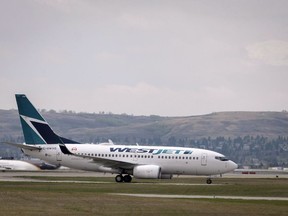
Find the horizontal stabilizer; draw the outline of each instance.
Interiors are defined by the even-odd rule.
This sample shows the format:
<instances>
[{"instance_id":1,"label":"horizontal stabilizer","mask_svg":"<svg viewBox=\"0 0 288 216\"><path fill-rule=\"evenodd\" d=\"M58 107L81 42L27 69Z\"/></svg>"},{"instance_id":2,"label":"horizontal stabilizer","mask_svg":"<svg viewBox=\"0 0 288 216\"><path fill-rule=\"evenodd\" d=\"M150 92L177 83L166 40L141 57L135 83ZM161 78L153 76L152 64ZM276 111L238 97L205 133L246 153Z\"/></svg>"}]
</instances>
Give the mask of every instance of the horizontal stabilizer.
<instances>
[{"instance_id":1,"label":"horizontal stabilizer","mask_svg":"<svg viewBox=\"0 0 288 216\"><path fill-rule=\"evenodd\" d=\"M41 147L33 145L30 145L18 143L4 142L2 143L6 144L11 145L16 147L25 149L30 150L41 150Z\"/></svg>"}]
</instances>

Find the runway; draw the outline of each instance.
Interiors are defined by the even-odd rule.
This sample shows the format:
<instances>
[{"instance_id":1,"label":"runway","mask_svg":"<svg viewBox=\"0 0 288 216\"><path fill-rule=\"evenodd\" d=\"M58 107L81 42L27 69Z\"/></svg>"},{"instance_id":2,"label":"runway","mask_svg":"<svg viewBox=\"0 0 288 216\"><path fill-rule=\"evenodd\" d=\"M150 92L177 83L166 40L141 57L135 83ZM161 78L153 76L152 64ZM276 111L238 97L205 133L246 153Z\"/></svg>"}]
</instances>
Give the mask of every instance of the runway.
<instances>
[{"instance_id":1,"label":"runway","mask_svg":"<svg viewBox=\"0 0 288 216\"><path fill-rule=\"evenodd\" d=\"M29 182L63 182L86 183L84 182L86 181L68 181L70 180L65 181L65 180L61 181L47 180L36 179L28 178L33 176L50 177L67 177L71 178L76 177L114 177L114 175L110 174L83 171L73 170L59 170L31 171L10 171L12 170L6 171L7 170L0 172L0 181L5 181L22 182L20 181ZM87 181L86 182L89 183L98 183L100 182Z\"/></svg>"},{"instance_id":2,"label":"runway","mask_svg":"<svg viewBox=\"0 0 288 216\"><path fill-rule=\"evenodd\" d=\"M113 195L128 196L136 197L153 198L164 198L183 199L225 199L244 200L267 200L288 201L288 198L282 197L260 197L242 196L212 196L194 195L176 195L150 194L133 194L117 193L113 193Z\"/></svg>"},{"instance_id":3,"label":"runway","mask_svg":"<svg viewBox=\"0 0 288 216\"><path fill-rule=\"evenodd\" d=\"M50 180L40 179L28 178L31 177L39 176L44 177L67 177L71 178L76 177L108 177L113 178L116 176L112 174L107 174L94 172L78 171L74 171L69 170L69 171L40 171L35 172L29 171L7 171L0 173L0 181L19 182L37 182L70 183L93 184L115 184L115 182L99 181L86 181L80 180L82 181L72 180ZM204 185L204 186L208 185L205 183L205 178L204 176L203 180L203 184L187 183L171 183L167 182L163 183L159 181L160 182L151 182L153 183L145 182L131 182L134 184L148 184L169 185L173 185L190 186L195 185L199 186ZM220 184L212 184L209 186L218 185L222 185Z\"/></svg>"},{"instance_id":4,"label":"runway","mask_svg":"<svg viewBox=\"0 0 288 216\"><path fill-rule=\"evenodd\" d=\"M53 177L71 177L69 178L76 177L109 177L114 178L116 174L92 172L77 170L66 169L64 170L55 170L33 171L24 171L4 170L0 171L0 181L28 181L33 182L42 181L42 182L45 180L29 179L29 176ZM288 174L287 172L278 174L272 173L251 174L243 174L237 173L233 172L235 173L228 173L222 176L222 178L288 178ZM177 176L173 176L173 179L178 178L203 178L203 183L207 177L205 176L187 176L183 175ZM98 182L90 182L93 183L100 183ZM78 181L82 183L85 181ZM179 183L173 183L174 185ZM218 178L220 177L216 177L214 178ZM77 181L73 181L76 183ZM168 184L170 183L166 183L164 184ZM191 184L187 184L185 185L189 185ZM202 185L206 185L206 182L205 184ZM203 184L198 184L201 185Z\"/></svg>"},{"instance_id":5,"label":"runway","mask_svg":"<svg viewBox=\"0 0 288 216\"><path fill-rule=\"evenodd\" d=\"M4 171L0 172L0 182L31 182L54 183L64 183L87 184L117 184L114 182L104 181L91 181L73 180L73 177L106 177L113 178L116 176L112 174L99 173L83 171L73 170L55 170L49 171ZM223 199L246 200L265 200L288 201L288 197L263 197L241 196L229 196L207 195L195 195L155 194L150 194L116 193L110 193L110 195L121 196L139 197L150 198L157 198L180 199ZM164 182L159 181L151 182L143 182L134 182L131 184L144 185L156 185L154 184L168 186L168 185L179 186L207 186L211 187L216 186L221 186L225 187L225 184L214 184L208 185L205 183L201 184L189 183L178 183L172 182L170 183L166 181ZM263 175L239 175L240 174L230 174L224 176L227 178L248 178L251 176L251 178L263 178ZM38 179L32 178L36 176L47 177L64 177L71 178L71 180ZM264 178L276 178L275 175L264 175ZM183 178L191 177L193 176L179 176ZM201 178L205 179L207 177L194 177L195 178ZM283 178L287 178L286 174Z\"/></svg>"}]
</instances>

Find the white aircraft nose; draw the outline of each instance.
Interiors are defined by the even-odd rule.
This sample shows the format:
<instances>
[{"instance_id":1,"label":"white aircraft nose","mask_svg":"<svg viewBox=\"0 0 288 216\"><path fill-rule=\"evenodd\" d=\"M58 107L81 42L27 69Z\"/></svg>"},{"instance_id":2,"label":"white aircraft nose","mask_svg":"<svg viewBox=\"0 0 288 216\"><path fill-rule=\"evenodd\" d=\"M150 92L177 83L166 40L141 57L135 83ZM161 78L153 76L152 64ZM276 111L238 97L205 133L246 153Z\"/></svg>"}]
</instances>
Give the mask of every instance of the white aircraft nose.
<instances>
[{"instance_id":1,"label":"white aircraft nose","mask_svg":"<svg viewBox=\"0 0 288 216\"><path fill-rule=\"evenodd\" d=\"M231 171L232 171L238 168L238 166L235 162L231 161L229 161L229 169L231 169Z\"/></svg>"}]
</instances>

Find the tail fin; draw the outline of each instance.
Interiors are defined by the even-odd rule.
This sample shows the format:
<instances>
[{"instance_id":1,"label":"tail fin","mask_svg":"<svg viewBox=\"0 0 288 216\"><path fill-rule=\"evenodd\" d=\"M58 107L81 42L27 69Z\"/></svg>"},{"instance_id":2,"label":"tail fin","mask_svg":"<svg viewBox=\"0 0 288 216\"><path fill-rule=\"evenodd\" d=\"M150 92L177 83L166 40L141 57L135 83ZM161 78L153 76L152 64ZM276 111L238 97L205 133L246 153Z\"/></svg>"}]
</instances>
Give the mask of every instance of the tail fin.
<instances>
[{"instance_id":1,"label":"tail fin","mask_svg":"<svg viewBox=\"0 0 288 216\"><path fill-rule=\"evenodd\" d=\"M16 98L18 109L19 114L23 132L26 145L27 144L33 144L31 145L40 144L59 144L72 143L76 143L78 142L61 137L56 134L45 120L32 104L24 94L16 94L15 96Z\"/></svg>"}]
</instances>

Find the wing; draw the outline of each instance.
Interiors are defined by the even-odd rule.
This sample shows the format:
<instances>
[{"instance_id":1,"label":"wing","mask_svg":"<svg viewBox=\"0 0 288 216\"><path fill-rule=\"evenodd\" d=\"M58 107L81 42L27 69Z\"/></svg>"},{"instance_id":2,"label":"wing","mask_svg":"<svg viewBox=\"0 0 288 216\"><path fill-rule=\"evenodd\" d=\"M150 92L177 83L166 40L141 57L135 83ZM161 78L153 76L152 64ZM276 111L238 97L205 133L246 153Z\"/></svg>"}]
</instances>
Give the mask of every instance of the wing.
<instances>
[{"instance_id":1,"label":"wing","mask_svg":"<svg viewBox=\"0 0 288 216\"><path fill-rule=\"evenodd\" d=\"M123 169L128 170L133 169L136 164L127 162L125 162L114 160L104 158L90 157L89 158L93 159L93 162L100 164L105 167L109 167L115 169Z\"/></svg>"},{"instance_id":2,"label":"wing","mask_svg":"<svg viewBox=\"0 0 288 216\"><path fill-rule=\"evenodd\" d=\"M113 159L101 158L95 156L79 155L73 153L63 144L59 144L60 148L63 154L67 154L72 155L78 157L84 158L88 158L93 160L92 163L96 163L103 166L104 167L115 169L129 170L133 169L135 165L137 165L138 164L134 163L125 162Z\"/></svg>"}]
</instances>

